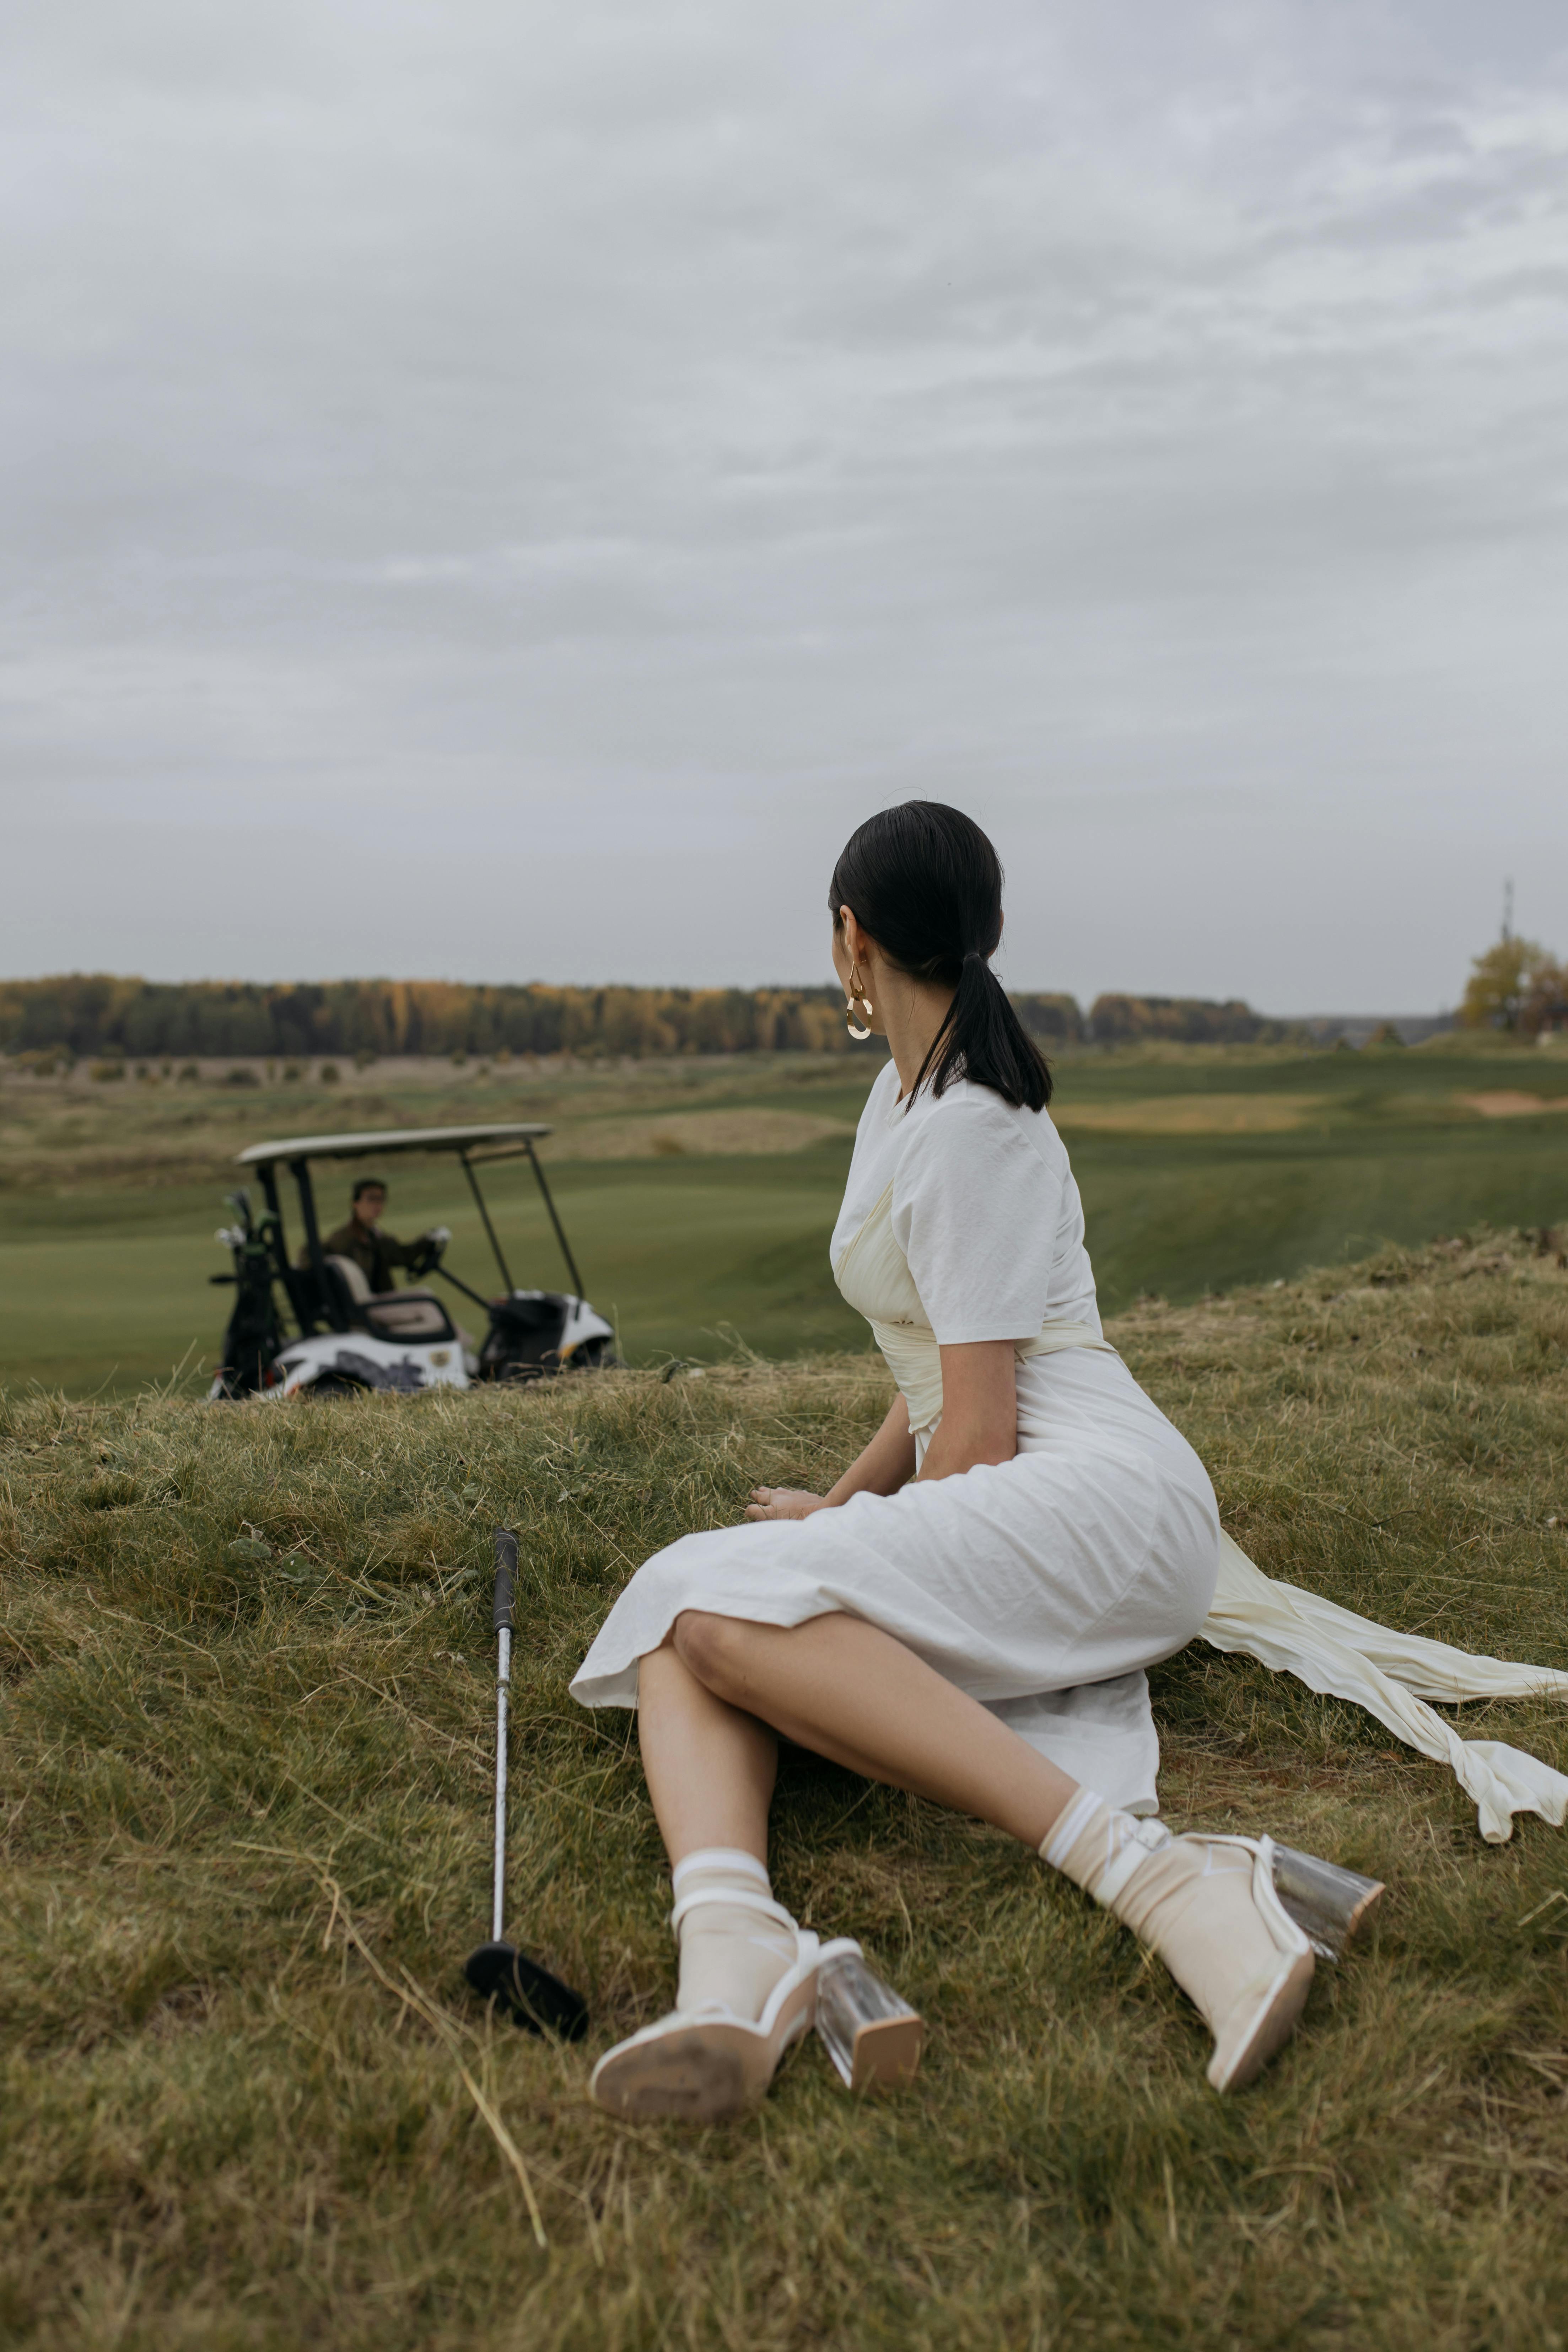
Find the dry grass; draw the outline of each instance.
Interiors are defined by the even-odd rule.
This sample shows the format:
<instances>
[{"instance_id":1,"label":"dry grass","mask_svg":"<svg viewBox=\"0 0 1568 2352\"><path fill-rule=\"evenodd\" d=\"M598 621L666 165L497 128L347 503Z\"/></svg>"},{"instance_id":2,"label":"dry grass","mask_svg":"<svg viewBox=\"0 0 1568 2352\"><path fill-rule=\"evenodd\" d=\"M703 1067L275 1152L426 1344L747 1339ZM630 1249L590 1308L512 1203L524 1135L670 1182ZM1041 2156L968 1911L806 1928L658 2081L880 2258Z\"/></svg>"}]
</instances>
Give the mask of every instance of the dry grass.
<instances>
[{"instance_id":1,"label":"dry grass","mask_svg":"<svg viewBox=\"0 0 1568 2352\"><path fill-rule=\"evenodd\" d=\"M1485 1118L1534 1117L1542 1113L1568 1110L1568 1097L1542 1095L1527 1091L1504 1089L1459 1096L1458 1100Z\"/></svg>"},{"instance_id":2,"label":"dry grass","mask_svg":"<svg viewBox=\"0 0 1568 2352\"><path fill-rule=\"evenodd\" d=\"M857 1934L931 2021L928 2065L914 2090L879 2106L847 2099L815 2044L797 2053L758 2117L709 2133L612 2125L582 2095L592 2052L668 2000L668 1892L626 1718L575 1710L565 1681L628 1566L682 1528L727 1521L752 1479L821 1479L874 1423L886 1391L873 1364L847 1360L780 1370L745 1362L668 1384L637 1374L531 1393L216 1411L153 1397L113 1408L13 1396L4 1412L4 1903L0 2340L19 2347L256 2352L256 2347L680 2347L1378 2345L1401 2352L1540 2352L1568 2336L1568 1836L1528 1821L1506 1849L1483 1848L1459 1792L1356 1712L1196 1646L1156 1677L1170 1815L1279 1832L1388 1878L1384 1919L1365 1951L1320 1978L1297 2042L1249 2095L1222 2103L1203 2084L1204 2036L1177 1995L1118 1928L997 1834L797 1759L776 1808L780 1892L816 1925ZM1567 1536L1568 1273L1521 1240L1448 1247L1181 1312L1149 1306L1121 1327L1129 1358L1212 1463L1230 1528L1263 1565L1404 1623L1561 1665ZM514 1927L593 2000L595 2042L565 2053L475 2017L456 1971L487 1922L489 1528L519 1525L526 1565L515 1743ZM1560 1717L1494 1708L1484 1728L1568 1760Z\"/></svg>"},{"instance_id":3,"label":"dry grass","mask_svg":"<svg viewBox=\"0 0 1568 2352\"><path fill-rule=\"evenodd\" d=\"M1121 1102L1065 1105L1053 1115L1064 1133L1087 1132L1161 1135L1239 1135L1290 1132L1324 1112L1321 1093L1279 1093L1164 1095Z\"/></svg>"},{"instance_id":4,"label":"dry grass","mask_svg":"<svg viewBox=\"0 0 1568 2352\"><path fill-rule=\"evenodd\" d=\"M792 1151L855 1129L842 1096L865 1090L872 1067L844 1055L796 1054L654 1057L639 1063L577 1063L568 1057L454 1066L447 1061L410 1057L374 1063L362 1072L344 1061L340 1084L281 1083L279 1064L203 1064L204 1084L95 1084L84 1062L68 1076L39 1080L0 1058L0 1192L80 1192L83 1189L234 1183L237 1151L258 1139L349 1129L507 1118L541 1119L554 1129L543 1150L552 1160L646 1158L666 1150L744 1156ZM751 1097L781 1086L800 1092L800 1108L755 1103ZM243 1067L258 1084L234 1088L222 1081L228 1067Z\"/></svg>"},{"instance_id":5,"label":"dry grass","mask_svg":"<svg viewBox=\"0 0 1568 2352\"><path fill-rule=\"evenodd\" d=\"M698 1110L633 1118L585 1119L563 1118L541 1152L548 1160L625 1160L682 1155L755 1156L800 1150L831 1138L853 1139L854 1124L802 1112L759 1108L752 1108Z\"/></svg>"}]
</instances>

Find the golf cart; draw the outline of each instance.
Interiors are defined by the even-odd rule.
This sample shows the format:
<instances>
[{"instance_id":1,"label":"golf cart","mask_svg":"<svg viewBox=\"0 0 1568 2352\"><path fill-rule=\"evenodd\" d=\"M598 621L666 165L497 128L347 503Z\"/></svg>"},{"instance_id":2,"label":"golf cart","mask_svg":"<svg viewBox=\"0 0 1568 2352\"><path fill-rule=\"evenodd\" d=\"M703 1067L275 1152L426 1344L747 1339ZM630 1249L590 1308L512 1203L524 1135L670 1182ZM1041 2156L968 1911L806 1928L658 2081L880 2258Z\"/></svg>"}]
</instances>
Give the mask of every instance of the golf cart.
<instances>
[{"instance_id":1,"label":"golf cart","mask_svg":"<svg viewBox=\"0 0 1568 2352\"><path fill-rule=\"evenodd\" d=\"M210 1278L237 1290L211 1401L378 1390L415 1392L434 1387L467 1388L476 1381L529 1380L616 1361L613 1328L581 1297L581 1280L533 1145L549 1127L515 1123L314 1136L254 1145L238 1155L238 1165L255 1170L267 1205L258 1217L246 1190L226 1196L237 1221L216 1235L233 1253L234 1273ZM416 1151L451 1153L463 1168L506 1287L489 1298L447 1271L441 1261L450 1233L442 1228L426 1236L410 1276L437 1276L483 1309L489 1328L477 1352L439 1294L426 1286L373 1293L357 1263L324 1250L314 1202L310 1162L386 1158ZM475 1170L520 1156L530 1160L575 1290L568 1294L515 1287ZM280 1165L294 1181L304 1236L303 1263L289 1262L279 1189Z\"/></svg>"}]
</instances>

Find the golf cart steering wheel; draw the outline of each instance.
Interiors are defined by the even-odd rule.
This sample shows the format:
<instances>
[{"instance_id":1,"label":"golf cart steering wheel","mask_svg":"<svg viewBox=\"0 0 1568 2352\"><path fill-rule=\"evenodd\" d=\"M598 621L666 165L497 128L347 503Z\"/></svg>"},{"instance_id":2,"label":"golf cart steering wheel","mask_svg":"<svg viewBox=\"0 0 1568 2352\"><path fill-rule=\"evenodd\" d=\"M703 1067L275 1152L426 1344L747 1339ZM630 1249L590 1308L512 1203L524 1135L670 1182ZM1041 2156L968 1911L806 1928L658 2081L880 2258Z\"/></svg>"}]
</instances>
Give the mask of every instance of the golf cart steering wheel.
<instances>
[{"instance_id":1,"label":"golf cart steering wheel","mask_svg":"<svg viewBox=\"0 0 1568 2352\"><path fill-rule=\"evenodd\" d=\"M417 1256L408 1269L413 1276L421 1277L438 1265L452 1235L449 1227L437 1227L420 1236Z\"/></svg>"}]
</instances>

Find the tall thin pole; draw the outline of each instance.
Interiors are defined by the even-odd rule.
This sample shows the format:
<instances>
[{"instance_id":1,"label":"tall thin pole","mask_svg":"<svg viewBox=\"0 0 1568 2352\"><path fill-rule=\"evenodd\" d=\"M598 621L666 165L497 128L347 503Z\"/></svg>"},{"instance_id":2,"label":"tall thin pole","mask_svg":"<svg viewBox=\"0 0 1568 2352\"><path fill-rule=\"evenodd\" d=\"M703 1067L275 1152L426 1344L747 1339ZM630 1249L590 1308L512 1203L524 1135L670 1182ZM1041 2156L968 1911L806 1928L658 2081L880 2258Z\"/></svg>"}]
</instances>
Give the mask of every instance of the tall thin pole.
<instances>
[{"instance_id":1,"label":"tall thin pole","mask_svg":"<svg viewBox=\"0 0 1568 2352\"><path fill-rule=\"evenodd\" d=\"M498 1527L494 1532L495 1582L492 1623L498 1641L494 1866L491 1939L468 1955L464 1972L469 1985L485 2000L497 2002L516 2023L535 2033L547 2030L574 2041L586 2031L587 2011L580 1997L528 1955L504 1940L509 1691L513 1640L513 1589L520 1554L515 1532Z\"/></svg>"},{"instance_id":2,"label":"tall thin pole","mask_svg":"<svg viewBox=\"0 0 1568 2352\"><path fill-rule=\"evenodd\" d=\"M492 1623L498 1636L497 1738L492 1916L492 1941L500 1943L503 1933L508 1772L508 1727L513 1619L513 1586L518 1560L517 1537L511 1530L497 1528L494 1537L495 1585Z\"/></svg>"},{"instance_id":3,"label":"tall thin pole","mask_svg":"<svg viewBox=\"0 0 1568 2352\"><path fill-rule=\"evenodd\" d=\"M466 1150L458 1154L509 1294L514 1289L515 1286L490 1219L486 1202Z\"/></svg>"},{"instance_id":4,"label":"tall thin pole","mask_svg":"<svg viewBox=\"0 0 1568 2352\"><path fill-rule=\"evenodd\" d=\"M495 1822L491 1939L500 1941L503 1933L508 1778L508 1734L511 1631L504 1626L499 1633Z\"/></svg>"},{"instance_id":5,"label":"tall thin pole","mask_svg":"<svg viewBox=\"0 0 1568 2352\"><path fill-rule=\"evenodd\" d=\"M348 1328L334 1287L329 1286L308 1160L301 1157L286 1163L296 1183L305 1230L309 1264L315 1277L321 1310L331 1329L340 1333Z\"/></svg>"},{"instance_id":6,"label":"tall thin pole","mask_svg":"<svg viewBox=\"0 0 1568 2352\"><path fill-rule=\"evenodd\" d=\"M534 1151L531 1139L525 1138L524 1148L531 1160L578 1299L583 1297L583 1284L554 1204L541 1164Z\"/></svg>"}]
</instances>

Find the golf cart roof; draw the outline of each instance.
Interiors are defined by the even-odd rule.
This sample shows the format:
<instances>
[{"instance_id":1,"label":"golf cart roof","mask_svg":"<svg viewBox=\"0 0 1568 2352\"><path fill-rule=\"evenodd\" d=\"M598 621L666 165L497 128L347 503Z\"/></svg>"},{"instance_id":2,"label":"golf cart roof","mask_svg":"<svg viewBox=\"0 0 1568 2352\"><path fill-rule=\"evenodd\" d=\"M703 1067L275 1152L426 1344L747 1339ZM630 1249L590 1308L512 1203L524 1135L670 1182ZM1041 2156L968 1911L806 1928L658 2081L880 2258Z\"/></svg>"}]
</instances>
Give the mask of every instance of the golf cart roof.
<instances>
[{"instance_id":1,"label":"golf cart roof","mask_svg":"<svg viewBox=\"0 0 1568 2352\"><path fill-rule=\"evenodd\" d=\"M518 1145L552 1133L550 1126L534 1123L509 1123L374 1131L301 1137L253 1145L237 1155L237 1165L257 1165L313 1158L344 1160L419 1150L466 1151L484 1144Z\"/></svg>"}]
</instances>

